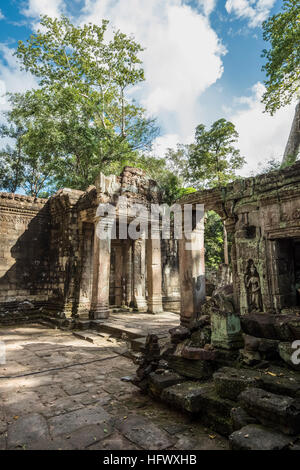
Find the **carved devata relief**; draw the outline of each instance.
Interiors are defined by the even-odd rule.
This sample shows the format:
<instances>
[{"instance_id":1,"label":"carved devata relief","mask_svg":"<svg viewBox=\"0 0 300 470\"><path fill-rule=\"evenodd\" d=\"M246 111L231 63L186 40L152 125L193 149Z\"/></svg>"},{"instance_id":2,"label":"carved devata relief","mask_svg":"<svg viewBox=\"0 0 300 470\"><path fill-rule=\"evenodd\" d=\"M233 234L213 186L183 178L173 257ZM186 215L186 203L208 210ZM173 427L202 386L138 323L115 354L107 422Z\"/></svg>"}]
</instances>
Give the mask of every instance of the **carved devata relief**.
<instances>
[{"instance_id":1,"label":"carved devata relief","mask_svg":"<svg viewBox=\"0 0 300 470\"><path fill-rule=\"evenodd\" d=\"M245 284L247 293L248 311L249 313L262 311L262 306L261 287L259 275L255 265L252 259L248 260L247 269L245 276Z\"/></svg>"}]
</instances>

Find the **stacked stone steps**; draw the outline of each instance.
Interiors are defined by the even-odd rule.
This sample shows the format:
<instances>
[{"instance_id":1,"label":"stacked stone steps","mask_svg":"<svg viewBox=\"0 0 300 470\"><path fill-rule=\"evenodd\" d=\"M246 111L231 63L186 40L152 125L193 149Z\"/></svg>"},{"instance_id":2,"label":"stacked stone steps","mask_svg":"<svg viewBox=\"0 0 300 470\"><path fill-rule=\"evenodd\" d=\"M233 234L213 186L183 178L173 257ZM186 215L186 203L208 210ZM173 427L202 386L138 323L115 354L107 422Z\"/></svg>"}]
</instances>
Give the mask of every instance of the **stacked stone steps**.
<instances>
[{"instance_id":1,"label":"stacked stone steps","mask_svg":"<svg viewBox=\"0 0 300 470\"><path fill-rule=\"evenodd\" d=\"M300 437L300 377L299 373L274 366L268 370L260 370L224 368L214 374L214 380L217 392L224 399L229 398L239 405L231 409L231 418L234 431L229 437L232 449L247 450L265 449L274 450L281 450L293 447ZM280 394L284 391L285 395Z\"/></svg>"},{"instance_id":2,"label":"stacked stone steps","mask_svg":"<svg viewBox=\"0 0 300 470\"><path fill-rule=\"evenodd\" d=\"M257 445L258 437L265 429L267 441L272 448L290 448L297 440L300 433L300 405L295 417L290 419L288 407L297 408L300 396L300 374L294 371L288 371L284 368L274 366L267 370L238 369L225 367L218 370L209 381L196 381L172 371L151 372L148 379L148 392L154 397L173 407L187 413L215 431L226 436L231 436L232 448L252 446ZM243 428L251 426L249 435L253 437L251 444L240 444L248 437L243 437ZM274 418L268 420L268 414L272 413ZM286 437L285 431L290 432L290 437ZM287 395L279 395L284 391ZM242 434L234 434L241 430ZM252 393L255 398L251 401ZM261 398L256 404L257 397ZM279 422L279 427L274 421ZM277 410L276 404L280 405Z\"/></svg>"}]
</instances>

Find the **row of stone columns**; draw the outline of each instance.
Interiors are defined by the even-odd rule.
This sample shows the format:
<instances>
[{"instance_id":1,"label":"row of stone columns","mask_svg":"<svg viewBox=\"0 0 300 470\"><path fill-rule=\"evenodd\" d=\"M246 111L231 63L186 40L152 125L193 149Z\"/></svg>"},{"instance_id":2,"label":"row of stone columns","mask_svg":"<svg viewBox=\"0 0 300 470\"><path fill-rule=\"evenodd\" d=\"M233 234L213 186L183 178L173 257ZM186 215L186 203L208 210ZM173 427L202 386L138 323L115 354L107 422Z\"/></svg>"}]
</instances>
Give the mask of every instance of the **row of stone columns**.
<instances>
[{"instance_id":1,"label":"row of stone columns","mask_svg":"<svg viewBox=\"0 0 300 470\"><path fill-rule=\"evenodd\" d=\"M162 284L161 243L159 234L154 238L146 238L142 236L137 240L119 240L115 246L115 303L120 306L133 304L140 311L147 311L151 313L158 313L162 311ZM191 232L189 239L183 238L179 240L179 266L181 301L181 325L192 326L201 310L201 305L205 299L205 273L204 250L204 219L201 219ZM96 229L94 239L93 264L93 280L91 310L91 318L107 318L109 313L109 287L111 252L111 233L108 229L106 236L99 238ZM146 284L148 296L146 301Z\"/></svg>"},{"instance_id":2,"label":"row of stone columns","mask_svg":"<svg viewBox=\"0 0 300 470\"><path fill-rule=\"evenodd\" d=\"M133 302L134 306L140 311L147 311L150 313L158 313L162 311L162 285L161 262L161 252L160 239L146 239L142 236L141 238L132 242L129 240L120 241L115 247L116 252L115 277L115 303L120 306ZM93 265L93 282L91 308L90 313L92 318L96 319L103 318L107 318L109 313L109 288L110 268L111 246L111 234L108 229L106 237L99 238L96 230L94 238ZM146 302L146 266L147 268L147 285L148 297ZM125 289L123 289L125 281Z\"/></svg>"}]
</instances>

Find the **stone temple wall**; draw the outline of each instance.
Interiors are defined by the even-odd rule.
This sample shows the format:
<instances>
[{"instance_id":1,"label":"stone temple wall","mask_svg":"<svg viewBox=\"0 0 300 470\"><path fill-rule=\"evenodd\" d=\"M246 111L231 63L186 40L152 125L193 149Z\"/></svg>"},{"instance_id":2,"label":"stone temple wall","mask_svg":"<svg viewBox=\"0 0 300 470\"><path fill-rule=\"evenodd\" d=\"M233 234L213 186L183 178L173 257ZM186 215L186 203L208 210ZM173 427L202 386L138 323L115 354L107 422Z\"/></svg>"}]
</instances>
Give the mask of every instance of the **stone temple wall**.
<instances>
[{"instance_id":1,"label":"stone temple wall","mask_svg":"<svg viewBox=\"0 0 300 470\"><path fill-rule=\"evenodd\" d=\"M148 308L147 301L151 304L150 308L160 309L163 301L164 308L173 311L179 311L179 290L177 242L159 240L152 244L142 237L129 245L125 239L112 241L107 260L99 259L105 251L97 252L98 247L105 242L95 240L95 231L98 223L97 210L99 203L116 204L120 196L127 196L128 221L135 217L134 204L142 204L149 207L151 203L159 202L161 196L157 184L146 176L144 171L126 166L120 176L100 174L95 183L85 191L80 191L66 188L60 190L47 200L0 192L0 323L28 320L35 316L59 319L74 318L89 318L99 299L98 293L102 291L107 283L110 294L105 304L105 308L113 304L131 306L142 311ZM104 264L110 264L111 273L110 280L104 274Z\"/></svg>"},{"instance_id":2,"label":"stone temple wall","mask_svg":"<svg viewBox=\"0 0 300 470\"><path fill-rule=\"evenodd\" d=\"M243 315L255 312L276 313L294 310L300 311L300 162L284 169L254 177L238 180L221 189L215 189L196 192L181 199L181 203L203 203L205 210L215 210L223 219L232 242L232 251L231 255L233 276L233 291L236 310Z\"/></svg>"},{"instance_id":3,"label":"stone temple wall","mask_svg":"<svg viewBox=\"0 0 300 470\"><path fill-rule=\"evenodd\" d=\"M36 199L21 195L6 193L0 193L0 318L8 319L14 310L14 317L22 317L23 309L35 311L48 302L49 273L49 264L50 218L49 205L45 199ZM27 305L22 305L23 301L28 301Z\"/></svg>"}]
</instances>

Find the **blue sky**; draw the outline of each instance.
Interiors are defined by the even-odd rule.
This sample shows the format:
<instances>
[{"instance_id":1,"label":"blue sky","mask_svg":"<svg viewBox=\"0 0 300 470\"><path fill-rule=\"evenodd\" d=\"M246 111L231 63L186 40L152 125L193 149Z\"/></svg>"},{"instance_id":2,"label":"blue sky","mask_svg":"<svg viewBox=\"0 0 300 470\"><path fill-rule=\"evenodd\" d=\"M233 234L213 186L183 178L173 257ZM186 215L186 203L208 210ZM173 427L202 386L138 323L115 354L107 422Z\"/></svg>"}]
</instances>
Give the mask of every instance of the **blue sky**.
<instances>
[{"instance_id":1,"label":"blue sky","mask_svg":"<svg viewBox=\"0 0 300 470\"><path fill-rule=\"evenodd\" d=\"M273 118L264 113L260 100L264 90L261 52L266 45L262 38L261 21L281 10L282 0L75 0L0 0L0 91L21 91L36 85L35 78L20 71L15 59L12 55L19 39L25 40L38 26L40 13L58 17L62 12L79 24L90 21L97 23L103 18L109 19L113 25L128 34L132 33L146 49L143 54L147 82L132 91L132 95L138 98L151 115L157 116L162 133L155 143L154 150L156 154L163 155L166 148L175 146L177 142L187 143L192 141L196 124L203 123L209 126L217 119L224 117L234 122L240 135L239 146L248 163L241 174L246 175L255 170L260 163L272 157L281 158L288 135L294 110L294 104L278 111ZM5 111L7 104L2 96L0 100L0 110Z\"/></svg>"}]
</instances>

